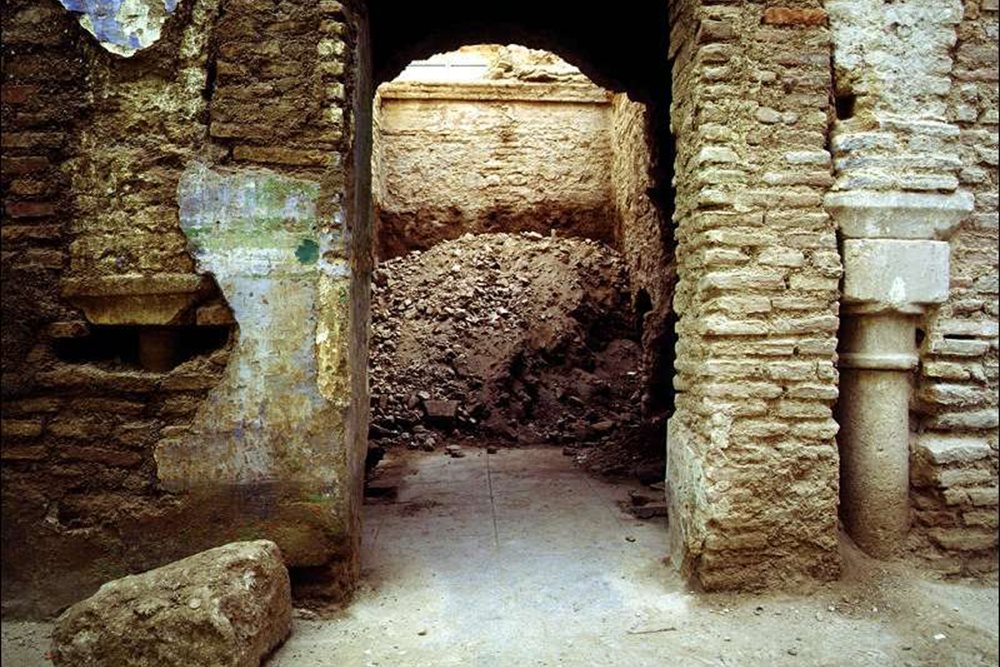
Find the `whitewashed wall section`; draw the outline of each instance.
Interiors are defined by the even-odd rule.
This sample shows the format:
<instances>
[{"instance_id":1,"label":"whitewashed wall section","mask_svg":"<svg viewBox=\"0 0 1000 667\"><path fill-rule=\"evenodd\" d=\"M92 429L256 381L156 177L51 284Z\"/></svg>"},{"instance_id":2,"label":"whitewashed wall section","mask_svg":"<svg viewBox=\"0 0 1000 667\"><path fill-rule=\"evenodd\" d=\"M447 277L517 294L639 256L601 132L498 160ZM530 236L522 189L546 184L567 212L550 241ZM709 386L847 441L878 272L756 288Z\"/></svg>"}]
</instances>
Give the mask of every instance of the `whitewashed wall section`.
<instances>
[{"instance_id":1,"label":"whitewashed wall section","mask_svg":"<svg viewBox=\"0 0 1000 667\"><path fill-rule=\"evenodd\" d=\"M190 435L160 442L156 452L159 478L166 487L180 488L217 483L243 484L276 481L336 483L343 469L343 448L334 445L343 435L343 419L350 393L331 385L329 377L342 372L344 327L328 324L346 320L329 312L347 304L349 272L345 262L327 259L329 248L342 246L339 220L319 222L317 212L320 184L263 170L222 171L198 163L185 171L178 190L181 223L200 271L213 275L234 313L239 327L238 341L222 382L212 390L196 415Z\"/></svg>"}]
</instances>

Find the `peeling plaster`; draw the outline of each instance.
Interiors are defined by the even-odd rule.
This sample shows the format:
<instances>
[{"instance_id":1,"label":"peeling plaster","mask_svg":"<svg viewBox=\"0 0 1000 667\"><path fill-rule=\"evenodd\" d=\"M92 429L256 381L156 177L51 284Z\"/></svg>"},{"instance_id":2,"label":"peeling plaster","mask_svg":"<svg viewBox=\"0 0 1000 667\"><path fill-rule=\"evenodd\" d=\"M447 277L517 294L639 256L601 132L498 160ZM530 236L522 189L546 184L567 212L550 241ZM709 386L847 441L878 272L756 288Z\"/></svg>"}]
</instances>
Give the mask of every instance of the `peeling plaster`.
<instances>
[{"instance_id":1,"label":"peeling plaster","mask_svg":"<svg viewBox=\"0 0 1000 667\"><path fill-rule=\"evenodd\" d=\"M139 51L150 46L160 38L162 27L168 17L174 13L180 0L59 0L67 10L77 14L80 25L94 36L107 51L126 57L130 57Z\"/></svg>"},{"instance_id":2,"label":"peeling plaster","mask_svg":"<svg viewBox=\"0 0 1000 667\"><path fill-rule=\"evenodd\" d=\"M310 482L336 485L335 442L343 431L343 412L322 390L319 359L324 348L342 346L344 333L322 329L319 314L328 276L320 258L321 238L315 205L320 195L319 183L283 176L262 169L221 171L197 163L187 169L178 187L181 225L188 238L200 272L214 275L239 324L239 338L222 382L212 390L195 417L190 436L160 442L156 452L159 479L169 488L185 488L207 483Z\"/></svg>"}]
</instances>

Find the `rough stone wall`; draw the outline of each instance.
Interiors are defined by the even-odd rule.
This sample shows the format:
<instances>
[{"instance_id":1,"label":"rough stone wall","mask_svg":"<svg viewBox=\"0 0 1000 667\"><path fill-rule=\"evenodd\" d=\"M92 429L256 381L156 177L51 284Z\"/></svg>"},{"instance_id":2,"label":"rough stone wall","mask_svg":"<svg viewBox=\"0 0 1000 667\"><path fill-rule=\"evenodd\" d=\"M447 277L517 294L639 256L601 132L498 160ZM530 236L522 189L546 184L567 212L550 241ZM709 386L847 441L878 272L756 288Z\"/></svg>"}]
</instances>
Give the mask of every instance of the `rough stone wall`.
<instances>
[{"instance_id":1,"label":"rough stone wall","mask_svg":"<svg viewBox=\"0 0 1000 667\"><path fill-rule=\"evenodd\" d=\"M835 37L834 63L839 112L832 139L837 180L834 189L927 194L957 200L973 195L975 211L950 235L950 298L920 317L920 356L911 409L911 486L912 526L908 546L947 572L996 568L997 484L997 9L995 1L922 1L887 5L866 0L838 0L827 4Z\"/></svg>"},{"instance_id":2,"label":"rough stone wall","mask_svg":"<svg viewBox=\"0 0 1000 667\"><path fill-rule=\"evenodd\" d=\"M580 82L525 82L518 79L445 84L391 83L381 85L376 100L375 194L378 223L379 257L389 258L470 232L533 231L577 235L607 241L613 241L613 212L610 203L611 155L608 94L592 84Z\"/></svg>"},{"instance_id":3,"label":"rough stone wall","mask_svg":"<svg viewBox=\"0 0 1000 667\"><path fill-rule=\"evenodd\" d=\"M679 318L676 352L676 411L668 426L668 498L670 505L670 554L706 589L780 585L834 577L838 574L837 534L838 460L831 406L837 396L836 338L841 267L833 225L821 202L832 181L830 156L826 149L830 85L830 42L825 13L818 2L774 3L702 2L679 0L672 9L673 106L670 113L677 143L675 215L679 282L674 304Z\"/></svg>"},{"instance_id":4,"label":"rough stone wall","mask_svg":"<svg viewBox=\"0 0 1000 667\"><path fill-rule=\"evenodd\" d=\"M612 101L611 124L613 157L611 179L616 217L615 240L626 261L634 306L641 317L644 377L643 419L655 434L657 447L662 446L664 412L670 409L673 334L671 321L676 268L674 264L672 230L651 194L659 185L654 182L655 156L653 146L654 129L647 105L632 101L624 94L616 94Z\"/></svg>"},{"instance_id":5,"label":"rough stone wall","mask_svg":"<svg viewBox=\"0 0 1000 667\"><path fill-rule=\"evenodd\" d=\"M4 5L4 160L3 539L4 612L47 614L91 592L100 582L234 539L275 539L295 571L299 592L346 593L357 576L357 473L366 387L352 379L364 375L368 259L351 255L353 238L368 242L367 217L347 195L356 189L348 106L360 68L349 46L359 20L337 2L182 2L157 43L127 60L107 53L54 2ZM194 352L193 358L172 368L150 370L112 359L64 358L59 349L89 340L95 332L136 329L153 334L233 323L227 301L237 313L236 345ZM267 351L275 339L305 343L282 359ZM288 442L288 430L304 418L315 426ZM302 398L295 402L269 399L280 386ZM219 229L196 229L212 213ZM303 312L281 317L294 304Z\"/></svg>"}]
</instances>

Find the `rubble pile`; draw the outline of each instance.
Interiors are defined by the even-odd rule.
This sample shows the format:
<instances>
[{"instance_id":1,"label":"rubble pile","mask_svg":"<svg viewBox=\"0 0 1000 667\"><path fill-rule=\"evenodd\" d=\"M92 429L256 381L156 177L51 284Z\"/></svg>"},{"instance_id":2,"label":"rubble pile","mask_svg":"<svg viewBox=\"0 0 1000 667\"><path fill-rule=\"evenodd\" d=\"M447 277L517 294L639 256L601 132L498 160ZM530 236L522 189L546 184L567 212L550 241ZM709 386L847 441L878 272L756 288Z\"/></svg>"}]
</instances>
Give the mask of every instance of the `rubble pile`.
<instances>
[{"instance_id":1,"label":"rubble pile","mask_svg":"<svg viewBox=\"0 0 1000 667\"><path fill-rule=\"evenodd\" d=\"M629 300L625 268L618 254L608 246L586 239L550 237L530 233L469 235L381 263L373 278L372 405L370 440L373 446L435 450L461 434L498 444L558 444L584 457L589 450L626 450L639 429L641 356Z\"/></svg>"}]
</instances>

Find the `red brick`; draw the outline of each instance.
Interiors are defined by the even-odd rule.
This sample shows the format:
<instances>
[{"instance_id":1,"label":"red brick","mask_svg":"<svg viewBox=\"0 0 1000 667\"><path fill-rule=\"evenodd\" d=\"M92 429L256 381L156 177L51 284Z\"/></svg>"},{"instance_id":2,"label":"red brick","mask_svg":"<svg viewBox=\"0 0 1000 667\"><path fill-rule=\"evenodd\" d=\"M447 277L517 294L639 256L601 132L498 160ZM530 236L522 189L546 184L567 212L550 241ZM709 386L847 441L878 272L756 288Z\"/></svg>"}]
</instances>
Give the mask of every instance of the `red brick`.
<instances>
[{"instance_id":1,"label":"red brick","mask_svg":"<svg viewBox=\"0 0 1000 667\"><path fill-rule=\"evenodd\" d=\"M64 142L66 137L65 133L59 132L17 132L13 133L4 133L0 138L0 145L5 148L59 148Z\"/></svg>"},{"instance_id":2,"label":"red brick","mask_svg":"<svg viewBox=\"0 0 1000 667\"><path fill-rule=\"evenodd\" d=\"M2 411L5 415L29 415L41 413L50 413L58 411L62 403L59 398L43 397L42 397L3 402Z\"/></svg>"},{"instance_id":3,"label":"red brick","mask_svg":"<svg viewBox=\"0 0 1000 667\"><path fill-rule=\"evenodd\" d=\"M44 423L40 420L28 419L3 419L0 423L0 431L4 438L31 438L36 437L42 433Z\"/></svg>"},{"instance_id":4,"label":"red brick","mask_svg":"<svg viewBox=\"0 0 1000 667\"><path fill-rule=\"evenodd\" d=\"M273 127L261 124L243 123L223 123L215 121L211 125L210 132L212 136L222 138L263 139L270 137L274 135L274 131Z\"/></svg>"},{"instance_id":5,"label":"red brick","mask_svg":"<svg viewBox=\"0 0 1000 667\"><path fill-rule=\"evenodd\" d=\"M25 269L37 268L58 270L63 268L64 262L64 256L62 252L58 250L34 249L29 249L24 252L16 263L16 268Z\"/></svg>"},{"instance_id":6,"label":"red brick","mask_svg":"<svg viewBox=\"0 0 1000 667\"><path fill-rule=\"evenodd\" d=\"M47 459L47 448L43 445L35 445L31 446L11 447L4 447L0 452L0 459L8 461L37 461Z\"/></svg>"},{"instance_id":7,"label":"red brick","mask_svg":"<svg viewBox=\"0 0 1000 667\"><path fill-rule=\"evenodd\" d=\"M35 196L43 194L49 191L50 187L49 183L43 180L39 180L19 178L11 182L9 189L9 193L13 195L26 196Z\"/></svg>"},{"instance_id":8,"label":"red brick","mask_svg":"<svg viewBox=\"0 0 1000 667\"><path fill-rule=\"evenodd\" d=\"M41 129L45 126L70 123L74 118L77 109L66 106L57 106L46 99L43 105L37 110L30 113L18 113L14 115L12 126L24 129Z\"/></svg>"},{"instance_id":9,"label":"red brick","mask_svg":"<svg viewBox=\"0 0 1000 667\"><path fill-rule=\"evenodd\" d=\"M6 211L9 216L13 218L28 218L52 216L55 212L55 207L52 203L48 202L15 201L6 203Z\"/></svg>"},{"instance_id":10,"label":"red brick","mask_svg":"<svg viewBox=\"0 0 1000 667\"><path fill-rule=\"evenodd\" d=\"M183 373L167 376L160 385L162 389L170 391L180 391L201 390L214 388L219 382L219 378L214 376L210 373L205 372L199 373Z\"/></svg>"},{"instance_id":11,"label":"red brick","mask_svg":"<svg viewBox=\"0 0 1000 667\"><path fill-rule=\"evenodd\" d=\"M263 147L239 145L234 148L233 155L234 159L266 163L271 163L294 166L308 166L321 167L326 165L331 159L330 154L326 151L287 148L283 147Z\"/></svg>"},{"instance_id":12,"label":"red brick","mask_svg":"<svg viewBox=\"0 0 1000 667\"><path fill-rule=\"evenodd\" d=\"M80 338L89 335L90 331L88 323L84 321L64 321L60 322L54 322L50 324L48 330L51 337L60 339L75 338Z\"/></svg>"},{"instance_id":13,"label":"red brick","mask_svg":"<svg viewBox=\"0 0 1000 667\"><path fill-rule=\"evenodd\" d=\"M16 85L13 84L0 87L0 102L7 104L16 105L24 104L33 98L38 91L38 87L33 85Z\"/></svg>"},{"instance_id":14,"label":"red brick","mask_svg":"<svg viewBox=\"0 0 1000 667\"><path fill-rule=\"evenodd\" d=\"M226 306L222 304L211 304L197 309L196 314L196 321L198 325L228 325L234 323L234 319L231 310Z\"/></svg>"},{"instance_id":15,"label":"red brick","mask_svg":"<svg viewBox=\"0 0 1000 667\"><path fill-rule=\"evenodd\" d=\"M781 7L771 7L764 10L763 23L771 25L798 26L822 26L827 24L827 14L824 9L816 8L812 9Z\"/></svg>"},{"instance_id":16,"label":"red brick","mask_svg":"<svg viewBox=\"0 0 1000 667\"><path fill-rule=\"evenodd\" d=\"M38 156L28 156L26 157L14 157L4 158L2 165L2 171L7 174L21 174L38 172L47 169L50 165L49 161L46 157Z\"/></svg>"},{"instance_id":17,"label":"red brick","mask_svg":"<svg viewBox=\"0 0 1000 667\"><path fill-rule=\"evenodd\" d=\"M24 54L6 58L5 67L5 73L11 77L29 80L45 80L66 81L78 78L81 73L81 60L49 55Z\"/></svg>"},{"instance_id":18,"label":"red brick","mask_svg":"<svg viewBox=\"0 0 1000 667\"><path fill-rule=\"evenodd\" d=\"M62 234L62 230L60 225L5 225L0 232L0 238L6 243L10 242L31 241L49 241L61 238Z\"/></svg>"},{"instance_id":19,"label":"red brick","mask_svg":"<svg viewBox=\"0 0 1000 667\"><path fill-rule=\"evenodd\" d=\"M141 454L129 451L119 451L95 447L62 447L60 451L60 457L69 460L100 463L118 467L133 467L142 462L143 458Z\"/></svg>"},{"instance_id":20,"label":"red brick","mask_svg":"<svg viewBox=\"0 0 1000 667\"><path fill-rule=\"evenodd\" d=\"M730 41L736 39L737 35L736 30L732 24L726 21L708 20L701 21L697 35L697 41L700 43L710 43Z\"/></svg>"}]
</instances>

